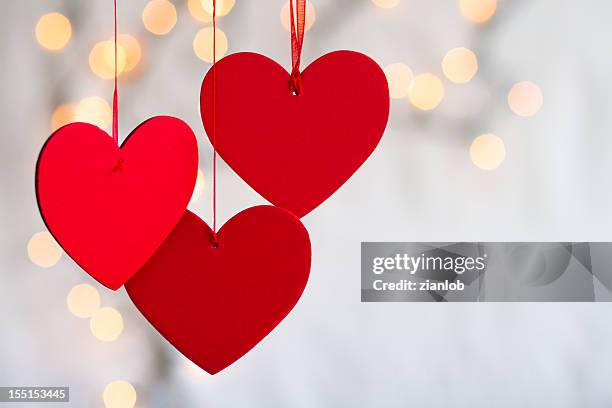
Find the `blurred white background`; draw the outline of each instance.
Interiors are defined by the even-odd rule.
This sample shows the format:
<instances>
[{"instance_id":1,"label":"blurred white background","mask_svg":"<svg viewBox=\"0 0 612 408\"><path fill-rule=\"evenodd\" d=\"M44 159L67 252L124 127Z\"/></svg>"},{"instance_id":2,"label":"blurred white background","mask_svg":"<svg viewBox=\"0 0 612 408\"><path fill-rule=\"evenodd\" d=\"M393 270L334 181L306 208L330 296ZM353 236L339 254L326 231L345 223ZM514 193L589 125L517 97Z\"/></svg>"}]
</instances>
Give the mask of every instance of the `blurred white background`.
<instances>
[{"instance_id":1,"label":"blurred white background","mask_svg":"<svg viewBox=\"0 0 612 408\"><path fill-rule=\"evenodd\" d=\"M612 405L612 306L603 304L360 304L360 241L611 241L612 117L606 110L610 107L612 60L609 53L611 3L603 0L415 0L311 0L316 17L304 40L303 66L326 52L344 48L362 51L387 68L393 99L389 126L377 151L344 187L304 220L313 241L313 269L305 295L287 319L253 351L217 376L210 376L191 364L160 337L130 303L125 291L110 292L93 281L49 240L37 209L34 191L35 162L41 146L55 127L74 120L91 121L109 130L113 80L105 79L112 64L104 42L113 36L112 0L21 0L1 4L2 97L0 283L0 386L70 385L72 407L133 407L444 407L608 407ZM199 118L199 86L210 64L210 23L205 11L209 1L165 0L119 0L119 32L124 34L120 59L120 137L124 137L145 118L160 114L178 116L190 124L199 138L202 178L190 207L208 221L211 213L211 150ZM289 35L280 22L284 0L225 0L219 26L227 40L227 53L256 50L290 67ZM222 222L248 206L265 202L221 162L219 166L219 215Z\"/></svg>"}]
</instances>

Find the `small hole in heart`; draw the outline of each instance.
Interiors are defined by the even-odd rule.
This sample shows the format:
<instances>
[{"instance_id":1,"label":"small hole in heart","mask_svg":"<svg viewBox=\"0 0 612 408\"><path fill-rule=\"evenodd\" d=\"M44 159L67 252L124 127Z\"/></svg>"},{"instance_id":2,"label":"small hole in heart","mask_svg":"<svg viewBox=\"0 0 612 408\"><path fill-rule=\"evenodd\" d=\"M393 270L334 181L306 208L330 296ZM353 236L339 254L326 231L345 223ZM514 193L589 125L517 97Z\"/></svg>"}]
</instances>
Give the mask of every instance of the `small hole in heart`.
<instances>
[{"instance_id":1,"label":"small hole in heart","mask_svg":"<svg viewBox=\"0 0 612 408\"><path fill-rule=\"evenodd\" d=\"M122 157L121 156L118 160L117 164L115 166L112 171L115 172L119 172L123 170L124 158Z\"/></svg>"},{"instance_id":2,"label":"small hole in heart","mask_svg":"<svg viewBox=\"0 0 612 408\"><path fill-rule=\"evenodd\" d=\"M299 94L296 90L292 90L292 92L291 92L293 96L299 96Z\"/></svg>"}]
</instances>

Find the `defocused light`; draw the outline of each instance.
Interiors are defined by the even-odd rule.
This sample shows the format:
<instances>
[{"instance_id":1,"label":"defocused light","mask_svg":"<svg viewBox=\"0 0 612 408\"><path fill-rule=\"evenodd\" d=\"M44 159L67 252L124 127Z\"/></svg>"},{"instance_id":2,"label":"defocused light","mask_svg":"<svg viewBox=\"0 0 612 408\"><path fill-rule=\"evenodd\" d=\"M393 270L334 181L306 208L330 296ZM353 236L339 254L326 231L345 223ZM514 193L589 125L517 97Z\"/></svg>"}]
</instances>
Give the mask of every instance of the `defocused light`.
<instances>
[{"instance_id":1,"label":"defocused light","mask_svg":"<svg viewBox=\"0 0 612 408\"><path fill-rule=\"evenodd\" d=\"M90 318L100 306L100 296L96 288L88 284L80 284L73 287L70 291L67 297L67 306L71 313L80 318Z\"/></svg>"},{"instance_id":2,"label":"defocused light","mask_svg":"<svg viewBox=\"0 0 612 408\"><path fill-rule=\"evenodd\" d=\"M114 40L109 40L104 42L103 43L103 53L105 62L108 67L112 68L113 72L111 76L112 78L114 75L115 47ZM126 66L126 54L124 48L118 41L117 46L116 52L117 58L117 75L123 72Z\"/></svg>"},{"instance_id":3,"label":"defocused light","mask_svg":"<svg viewBox=\"0 0 612 408\"><path fill-rule=\"evenodd\" d=\"M60 260L63 250L48 231L44 231L36 233L32 236L27 245L27 249L28 255L31 261L38 266L45 268L53 267Z\"/></svg>"},{"instance_id":4,"label":"defocused light","mask_svg":"<svg viewBox=\"0 0 612 408\"><path fill-rule=\"evenodd\" d=\"M213 27L205 27L197 33L193 41L193 48L196 55L205 62L213 63ZM217 61L223 57L227 51L228 47L227 38L224 32L218 28L216 30L216 57Z\"/></svg>"},{"instance_id":5,"label":"defocused light","mask_svg":"<svg viewBox=\"0 0 612 408\"><path fill-rule=\"evenodd\" d=\"M483 134L474 139L470 148L470 156L473 163L482 170L494 170L499 167L505 158L506 152L504 142L497 136L493 134Z\"/></svg>"},{"instance_id":6,"label":"defocused light","mask_svg":"<svg viewBox=\"0 0 612 408\"><path fill-rule=\"evenodd\" d=\"M95 125L104 130L110 126L112 122L112 110L109 104L103 99L95 96L85 98L78 103L75 112L75 121L89 123Z\"/></svg>"},{"instance_id":7,"label":"defocused light","mask_svg":"<svg viewBox=\"0 0 612 408\"><path fill-rule=\"evenodd\" d=\"M52 115L51 122L51 128L52 132L74 121L75 111L75 105L71 104L62 104L55 109Z\"/></svg>"},{"instance_id":8,"label":"defocused light","mask_svg":"<svg viewBox=\"0 0 612 408\"><path fill-rule=\"evenodd\" d=\"M205 185L205 180L204 173L199 169L198 169L196 181L193 193L189 204L192 204L200 198L203 193L203 192Z\"/></svg>"},{"instance_id":9,"label":"defocused light","mask_svg":"<svg viewBox=\"0 0 612 408\"><path fill-rule=\"evenodd\" d=\"M236 0L216 0L216 17L220 17L228 14L234 6ZM213 7L213 0L199 0L200 5L205 12L210 15L212 21Z\"/></svg>"},{"instance_id":10,"label":"defocused light","mask_svg":"<svg viewBox=\"0 0 612 408\"><path fill-rule=\"evenodd\" d=\"M525 81L515 84L508 93L508 103L512 111L518 115L526 117L533 116L541 109L543 102L543 95L539 86L532 82Z\"/></svg>"},{"instance_id":11,"label":"defocused light","mask_svg":"<svg viewBox=\"0 0 612 408\"><path fill-rule=\"evenodd\" d=\"M389 85L390 97L395 99L399 99L407 97L414 77L413 73L409 67L402 63L395 63L385 66L384 71Z\"/></svg>"},{"instance_id":12,"label":"defocused light","mask_svg":"<svg viewBox=\"0 0 612 408\"><path fill-rule=\"evenodd\" d=\"M115 57L114 40L107 40L96 43L89 54L89 64L91 69L95 74L104 79L114 78L115 73L114 60ZM118 75L126 69L126 52L122 45L119 42L119 38L118 36L117 53L117 73Z\"/></svg>"},{"instance_id":13,"label":"defocused light","mask_svg":"<svg viewBox=\"0 0 612 408\"><path fill-rule=\"evenodd\" d=\"M115 309L111 307L105 307L96 310L93 314L90 321L90 329L93 335L98 339L102 341L108 342L116 340L121 334L123 330L123 319L120 313Z\"/></svg>"},{"instance_id":14,"label":"defocused light","mask_svg":"<svg viewBox=\"0 0 612 408\"><path fill-rule=\"evenodd\" d=\"M430 73L426 73L415 76L413 80L408 95L410 102L417 108L423 110L431 110L437 107L442 100L444 95L444 89L441 80L436 76Z\"/></svg>"},{"instance_id":15,"label":"defocused light","mask_svg":"<svg viewBox=\"0 0 612 408\"><path fill-rule=\"evenodd\" d=\"M382 8L386 8L388 9L396 7L400 2L400 0L372 0L373 3L378 6Z\"/></svg>"},{"instance_id":16,"label":"defocused light","mask_svg":"<svg viewBox=\"0 0 612 408\"><path fill-rule=\"evenodd\" d=\"M305 31L307 31L312 27L315 22L316 18L316 11L314 5L310 1L306 1ZM288 1L281 10L280 16L282 25L287 31L291 31L290 9L290 5ZM295 7L294 8L294 13L298 13Z\"/></svg>"},{"instance_id":17,"label":"defocused light","mask_svg":"<svg viewBox=\"0 0 612 408\"><path fill-rule=\"evenodd\" d=\"M71 22L61 13L54 12L43 15L39 20L35 28L35 35L40 46L52 51L58 51L64 48L71 38L72 32Z\"/></svg>"},{"instance_id":18,"label":"defocused light","mask_svg":"<svg viewBox=\"0 0 612 408\"><path fill-rule=\"evenodd\" d=\"M137 394L135 388L129 382L123 381L115 381L108 384L105 388L103 394L103 400L106 408L134 408L137 398Z\"/></svg>"},{"instance_id":19,"label":"defocused light","mask_svg":"<svg viewBox=\"0 0 612 408\"><path fill-rule=\"evenodd\" d=\"M170 32L177 22L177 14L175 5L167 0L151 0L145 7L142 14L142 20L147 30L156 35L164 35Z\"/></svg>"},{"instance_id":20,"label":"defocused light","mask_svg":"<svg viewBox=\"0 0 612 408\"><path fill-rule=\"evenodd\" d=\"M476 23L483 23L488 21L494 14L496 10L497 4L497 0L459 0L460 11L465 18Z\"/></svg>"},{"instance_id":21,"label":"defocused light","mask_svg":"<svg viewBox=\"0 0 612 408\"><path fill-rule=\"evenodd\" d=\"M210 14L203 8L201 0L188 0L188 9L193 18L201 22L207 23L212 22L212 15Z\"/></svg>"},{"instance_id":22,"label":"defocused light","mask_svg":"<svg viewBox=\"0 0 612 408\"><path fill-rule=\"evenodd\" d=\"M478 69L478 64L476 56L472 51L466 48L453 48L445 56L442 62L442 68L445 75L452 82L460 84L470 81L476 73Z\"/></svg>"},{"instance_id":23,"label":"defocused light","mask_svg":"<svg viewBox=\"0 0 612 408\"><path fill-rule=\"evenodd\" d=\"M137 66L141 59L142 53L141 47L139 42L134 36L127 34L121 34L117 36L118 45L121 47L125 57L125 60L123 68L120 72L129 72L133 70ZM119 49L118 47L118 64L121 59Z\"/></svg>"}]
</instances>

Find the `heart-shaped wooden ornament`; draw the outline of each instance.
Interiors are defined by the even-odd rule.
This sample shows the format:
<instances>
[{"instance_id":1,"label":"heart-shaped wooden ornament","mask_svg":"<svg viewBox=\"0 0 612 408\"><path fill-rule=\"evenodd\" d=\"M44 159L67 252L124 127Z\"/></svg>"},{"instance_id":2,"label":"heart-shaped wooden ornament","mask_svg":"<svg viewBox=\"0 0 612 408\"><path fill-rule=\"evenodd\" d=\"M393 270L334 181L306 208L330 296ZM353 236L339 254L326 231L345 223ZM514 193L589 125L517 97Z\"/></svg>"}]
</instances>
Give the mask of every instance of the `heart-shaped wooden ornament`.
<instances>
[{"instance_id":1,"label":"heart-shaped wooden ornament","mask_svg":"<svg viewBox=\"0 0 612 408\"><path fill-rule=\"evenodd\" d=\"M107 133L92 124L74 123L60 128L48 139L39 156L36 174L36 192L40 212L48 229L69 256L97 281L112 289L118 289L142 266L162 243L183 216L194 189L198 165L198 150L195 136L187 124L173 117L161 116L145 121L133 131L120 148Z\"/></svg>"},{"instance_id":2,"label":"heart-shaped wooden ornament","mask_svg":"<svg viewBox=\"0 0 612 408\"><path fill-rule=\"evenodd\" d=\"M213 232L200 218L188 211L158 250L138 273L126 283L127 292L136 306L153 326L184 355L207 372L214 374L232 364L255 346L284 319L300 298L309 277L311 250L308 233L297 217L282 208L269 206L258 206L242 211L227 222L217 234L217 246L213 246Z\"/></svg>"},{"instance_id":3,"label":"heart-shaped wooden ornament","mask_svg":"<svg viewBox=\"0 0 612 408\"><path fill-rule=\"evenodd\" d=\"M336 51L323 56L306 68L301 75L301 90L299 96L292 93L290 74L281 66L267 57L254 53L238 53L225 57L210 69L203 82L201 92L201 113L206 132L221 156L241 178L271 203L289 210L299 217L306 215L329 197L348 180L373 152L383 135L389 115L389 94L387 81L383 71L372 59L360 53L349 51Z\"/></svg>"}]
</instances>

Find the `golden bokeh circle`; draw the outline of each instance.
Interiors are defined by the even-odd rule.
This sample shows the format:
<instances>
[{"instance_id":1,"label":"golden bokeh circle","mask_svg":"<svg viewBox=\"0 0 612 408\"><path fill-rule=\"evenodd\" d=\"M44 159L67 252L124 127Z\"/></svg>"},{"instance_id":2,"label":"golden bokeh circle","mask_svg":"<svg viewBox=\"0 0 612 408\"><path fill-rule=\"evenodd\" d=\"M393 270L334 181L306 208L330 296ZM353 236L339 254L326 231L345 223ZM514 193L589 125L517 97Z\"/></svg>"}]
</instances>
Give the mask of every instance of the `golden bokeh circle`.
<instances>
[{"instance_id":1,"label":"golden bokeh circle","mask_svg":"<svg viewBox=\"0 0 612 408\"><path fill-rule=\"evenodd\" d=\"M480 169L489 171L497 169L505 159L506 155L505 145L502 139L493 134L483 134L474 139L470 147L470 157L473 163Z\"/></svg>"},{"instance_id":2,"label":"golden bokeh circle","mask_svg":"<svg viewBox=\"0 0 612 408\"><path fill-rule=\"evenodd\" d=\"M134 70L140 62L142 57L142 49L139 41L133 36L129 34L119 34L117 38L118 45L123 52L124 56L124 63L122 69L119 73L129 72ZM118 57L117 59L119 64L121 59L119 49L118 47Z\"/></svg>"},{"instance_id":3,"label":"golden bokeh circle","mask_svg":"<svg viewBox=\"0 0 612 408\"><path fill-rule=\"evenodd\" d=\"M148 31L156 35L164 35L169 33L174 27L177 21L177 13L175 5L167 0L150 0L144 8L142 15L142 20L145 27Z\"/></svg>"},{"instance_id":4,"label":"golden bokeh circle","mask_svg":"<svg viewBox=\"0 0 612 408\"><path fill-rule=\"evenodd\" d=\"M213 27L205 27L198 32L194 38L193 43L193 48L197 57L206 62L211 63L213 62ZM216 58L218 62L227 52L228 46L227 38L224 32L218 28L216 28Z\"/></svg>"},{"instance_id":5,"label":"golden bokeh circle","mask_svg":"<svg viewBox=\"0 0 612 408\"><path fill-rule=\"evenodd\" d=\"M444 96L444 88L441 80L435 75L431 73L425 73L415 76L414 78L408 94L408 97L412 105L421 110L428 111L438 107Z\"/></svg>"},{"instance_id":6,"label":"golden bokeh circle","mask_svg":"<svg viewBox=\"0 0 612 408\"><path fill-rule=\"evenodd\" d=\"M68 308L72 314L80 318L90 318L99 309L101 301L100 295L96 288L88 284L80 284L73 287L68 294L66 300Z\"/></svg>"},{"instance_id":7,"label":"golden bokeh circle","mask_svg":"<svg viewBox=\"0 0 612 408\"><path fill-rule=\"evenodd\" d=\"M36 233L32 236L27 245L27 252L30 260L36 265L40 267L47 268L54 266L60 260L63 250L53 237L48 231L43 231Z\"/></svg>"},{"instance_id":8,"label":"golden bokeh circle","mask_svg":"<svg viewBox=\"0 0 612 408\"><path fill-rule=\"evenodd\" d=\"M89 57L89 65L92 72L101 78L106 79L114 78L115 74L115 68L114 64L115 56L115 48L114 40L107 40L96 43L90 52ZM118 40L117 49L117 75L119 75L126 69L127 61L126 52L121 43Z\"/></svg>"},{"instance_id":9,"label":"golden bokeh circle","mask_svg":"<svg viewBox=\"0 0 612 408\"><path fill-rule=\"evenodd\" d=\"M58 51L64 48L68 43L72 35L72 27L68 18L62 14L57 12L53 12L41 16L36 25L35 30L35 36L40 46L51 51Z\"/></svg>"},{"instance_id":10,"label":"golden bokeh circle","mask_svg":"<svg viewBox=\"0 0 612 408\"><path fill-rule=\"evenodd\" d=\"M313 4L309 1L307 1L306 4L305 29L304 27L305 32L309 31L315 23L316 19L316 10ZM287 1L283 7L282 7L280 15L281 23L285 30L290 31L291 27L290 22L291 22L290 15L290 5ZM294 12L297 12L295 8L294 7Z\"/></svg>"},{"instance_id":11,"label":"golden bokeh circle","mask_svg":"<svg viewBox=\"0 0 612 408\"><path fill-rule=\"evenodd\" d=\"M52 114L50 126L53 133L58 129L68 124L73 122L75 119L75 108L76 108L74 104L62 104L57 107Z\"/></svg>"},{"instance_id":12,"label":"golden bokeh circle","mask_svg":"<svg viewBox=\"0 0 612 408\"><path fill-rule=\"evenodd\" d=\"M493 16L497 8L497 0L459 0L459 7L462 15L468 20L475 23L484 23L490 20Z\"/></svg>"},{"instance_id":13,"label":"golden bokeh circle","mask_svg":"<svg viewBox=\"0 0 612 408\"><path fill-rule=\"evenodd\" d=\"M107 101L97 96L83 98L76 106L74 118L76 122L81 122L93 124L104 130L109 128L112 122L112 109Z\"/></svg>"},{"instance_id":14,"label":"golden bokeh circle","mask_svg":"<svg viewBox=\"0 0 612 408\"><path fill-rule=\"evenodd\" d=\"M191 16L199 22L208 23L212 22L212 15L207 12L204 8L201 0L188 0L188 9Z\"/></svg>"},{"instance_id":15,"label":"golden bokeh circle","mask_svg":"<svg viewBox=\"0 0 612 408\"><path fill-rule=\"evenodd\" d=\"M111 307L104 307L96 310L92 315L90 321L90 331L99 341L110 342L116 340L121 334L124 328L122 315L115 309Z\"/></svg>"},{"instance_id":16,"label":"golden bokeh circle","mask_svg":"<svg viewBox=\"0 0 612 408\"><path fill-rule=\"evenodd\" d=\"M414 77L412 70L406 64L400 63L395 63L387 65L384 70L389 87L390 97L394 99L401 99L407 97Z\"/></svg>"},{"instance_id":17,"label":"golden bokeh circle","mask_svg":"<svg viewBox=\"0 0 612 408\"><path fill-rule=\"evenodd\" d=\"M135 389L132 384L126 381L113 381L106 386L103 392L103 399L105 408L132 408L135 406L137 399L137 394Z\"/></svg>"},{"instance_id":18,"label":"golden bokeh circle","mask_svg":"<svg viewBox=\"0 0 612 408\"><path fill-rule=\"evenodd\" d=\"M235 0L216 0L216 17L221 17L227 15L231 11L235 4ZM197 0L200 4L201 9L210 16L212 22L213 6L213 0Z\"/></svg>"},{"instance_id":19,"label":"golden bokeh circle","mask_svg":"<svg viewBox=\"0 0 612 408\"><path fill-rule=\"evenodd\" d=\"M463 47L459 47L449 50L443 59L442 64L442 69L446 77L452 82L462 84L470 81L478 71L478 63L477 58L473 51Z\"/></svg>"},{"instance_id":20,"label":"golden bokeh circle","mask_svg":"<svg viewBox=\"0 0 612 408\"><path fill-rule=\"evenodd\" d=\"M508 104L512 111L519 116L528 117L532 116L538 113L543 104L543 95L539 85L529 81L524 81L515 84L508 93Z\"/></svg>"}]
</instances>

